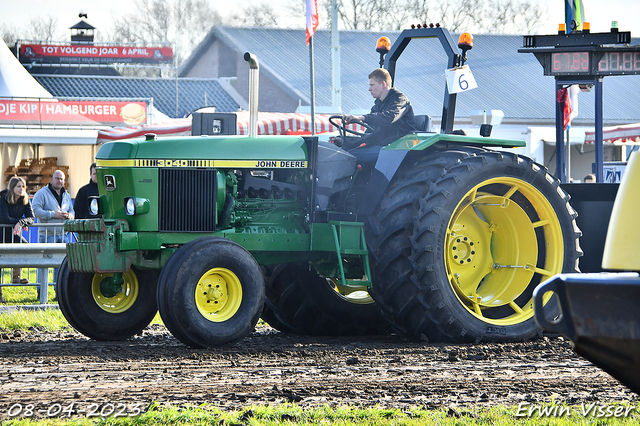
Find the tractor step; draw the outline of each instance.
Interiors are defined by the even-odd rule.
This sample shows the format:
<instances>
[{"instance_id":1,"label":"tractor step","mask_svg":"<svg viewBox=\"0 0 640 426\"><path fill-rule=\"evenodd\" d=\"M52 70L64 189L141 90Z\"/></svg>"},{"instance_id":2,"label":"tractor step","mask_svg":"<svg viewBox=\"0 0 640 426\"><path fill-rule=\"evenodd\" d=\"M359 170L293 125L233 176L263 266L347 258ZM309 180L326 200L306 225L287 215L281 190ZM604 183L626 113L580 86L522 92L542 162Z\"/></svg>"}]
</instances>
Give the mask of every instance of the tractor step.
<instances>
[{"instance_id":1,"label":"tractor step","mask_svg":"<svg viewBox=\"0 0 640 426\"><path fill-rule=\"evenodd\" d=\"M343 286L371 287L371 277L369 257L364 234L364 224L360 222L328 221L333 231L334 240L340 273L341 282ZM362 261L364 272L364 279L354 280L345 278L344 265L344 256L352 256L360 258Z\"/></svg>"}]
</instances>

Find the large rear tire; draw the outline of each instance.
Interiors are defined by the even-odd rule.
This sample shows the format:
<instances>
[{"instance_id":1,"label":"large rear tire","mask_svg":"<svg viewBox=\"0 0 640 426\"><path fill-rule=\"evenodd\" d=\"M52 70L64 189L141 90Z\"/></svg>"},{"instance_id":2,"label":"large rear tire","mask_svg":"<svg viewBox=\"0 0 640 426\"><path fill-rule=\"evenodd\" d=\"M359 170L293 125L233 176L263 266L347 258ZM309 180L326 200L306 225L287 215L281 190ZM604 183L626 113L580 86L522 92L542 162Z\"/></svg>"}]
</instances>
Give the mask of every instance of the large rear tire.
<instances>
[{"instance_id":1,"label":"large rear tire","mask_svg":"<svg viewBox=\"0 0 640 426\"><path fill-rule=\"evenodd\" d=\"M389 326L380 315L366 287L344 287L336 280L327 279L319 276L315 268L306 262L282 264L276 267L267 282L266 300L262 318L274 328L282 332L318 336L375 335L389 332Z\"/></svg>"},{"instance_id":2,"label":"large rear tire","mask_svg":"<svg viewBox=\"0 0 640 426\"><path fill-rule=\"evenodd\" d=\"M156 297L156 289L158 277L158 271L139 270L133 267L123 274L124 281L119 292L114 292L107 289L102 284L104 279L113 275L109 273L105 274L77 273L69 272L66 257L59 270L57 282L58 303L61 311L71 326L84 335L95 340L123 340L139 333L151 322L157 312Z\"/></svg>"},{"instance_id":3,"label":"large rear tire","mask_svg":"<svg viewBox=\"0 0 640 426\"><path fill-rule=\"evenodd\" d=\"M264 302L264 280L261 269L251 254L238 244L224 238L204 237L186 244L176 251L165 265L160 274L158 293L158 307L164 323L174 336L187 345L196 348L212 347L234 342L244 337L253 330L259 318Z\"/></svg>"},{"instance_id":4,"label":"large rear tire","mask_svg":"<svg viewBox=\"0 0 640 426\"><path fill-rule=\"evenodd\" d=\"M559 181L542 166L525 157L473 147L459 147L423 157L397 175L388 188L381 204L370 218L367 229L374 277L372 294L385 315L399 332L414 340L459 342L502 341L522 341L541 335L541 330L534 321L532 293L535 286L559 272L577 272L577 260L581 253L578 241L581 234L575 223L576 213L568 203L569 197L559 186Z\"/></svg>"}]
</instances>

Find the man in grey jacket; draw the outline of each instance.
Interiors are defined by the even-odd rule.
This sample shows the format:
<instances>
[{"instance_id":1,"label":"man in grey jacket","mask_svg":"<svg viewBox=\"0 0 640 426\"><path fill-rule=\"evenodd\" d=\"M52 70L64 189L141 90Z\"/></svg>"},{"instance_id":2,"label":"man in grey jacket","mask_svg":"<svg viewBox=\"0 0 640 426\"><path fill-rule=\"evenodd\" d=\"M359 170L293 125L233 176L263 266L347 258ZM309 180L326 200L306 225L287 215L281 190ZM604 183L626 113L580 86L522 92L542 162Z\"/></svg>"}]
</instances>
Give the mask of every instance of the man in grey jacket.
<instances>
[{"instance_id":1,"label":"man in grey jacket","mask_svg":"<svg viewBox=\"0 0 640 426\"><path fill-rule=\"evenodd\" d=\"M39 223L64 223L65 220L74 218L75 214L71 197L64 187L65 177L64 173L60 170L56 170L53 174L51 183L37 191L32 200L32 205L34 213L37 218ZM68 242L61 225L54 227L43 227L39 228L39 243L57 243ZM43 281L38 268L38 284ZM54 280L57 280L58 267L54 271Z\"/></svg>"}]
</instances>

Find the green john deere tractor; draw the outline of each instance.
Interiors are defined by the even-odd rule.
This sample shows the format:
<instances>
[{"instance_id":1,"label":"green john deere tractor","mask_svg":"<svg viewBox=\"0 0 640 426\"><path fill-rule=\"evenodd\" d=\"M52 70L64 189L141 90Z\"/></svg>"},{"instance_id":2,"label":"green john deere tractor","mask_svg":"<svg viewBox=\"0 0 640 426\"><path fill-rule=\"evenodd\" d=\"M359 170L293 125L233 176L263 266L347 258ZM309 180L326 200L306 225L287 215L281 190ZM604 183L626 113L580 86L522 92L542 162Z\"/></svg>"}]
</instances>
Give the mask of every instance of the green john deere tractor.
<instances>
[{"instance_id":1,"label":"green john deere tractor","mask_svg":"<svg viewBox=\"0 0 640 426\"><path fill-rule=\"evenodd\" d=\"M278 331L317 335L375 334L393 330L415 340L465 342L526 340L542 333L533 318L533 289L556 273L575 271L580 251L574 213L557 179L528 157L491 149L524 146L522 141L452 135L455 96L446 93L441 133L419 132L407 135L381 150L376 166L361 172L354 155L314 137L282 136L228 136L135 139L104 144L96 156L100 197L91 201L103 219L66 221L65 230L77 233L78 241L67 246L68 255L58 278L59 307L72 326L85 335L98 340L122 340L142 331L158 311L167 327L181 342L194 347L209 347L235 341L249 334L261 316ZM449 55L449 69L461 64L462 59L445 28L423 28L403 31L385 58L385 67L394 75L396 59L412 38L438 38Z\"/></svg>"}]
</instances>

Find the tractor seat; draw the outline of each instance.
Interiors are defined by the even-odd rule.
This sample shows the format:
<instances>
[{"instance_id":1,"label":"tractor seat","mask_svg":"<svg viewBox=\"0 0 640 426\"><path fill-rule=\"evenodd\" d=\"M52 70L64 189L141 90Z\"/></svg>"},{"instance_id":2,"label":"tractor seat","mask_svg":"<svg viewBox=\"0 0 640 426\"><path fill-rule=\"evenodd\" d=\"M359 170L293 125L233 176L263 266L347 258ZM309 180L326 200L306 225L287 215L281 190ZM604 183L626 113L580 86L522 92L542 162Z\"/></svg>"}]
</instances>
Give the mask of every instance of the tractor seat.
<instances>
[{"instance_id":1,"label":"tractor seat","mask_svg":"<svg viewBox=\"0 0 640 426\"><path fill-rule=\"evenodd\" d=\"M431 128L431 117L428 115L414 115L414 120L416 124L416 131L419 132L429 132Z\"/></svg>"}]
</instances>

